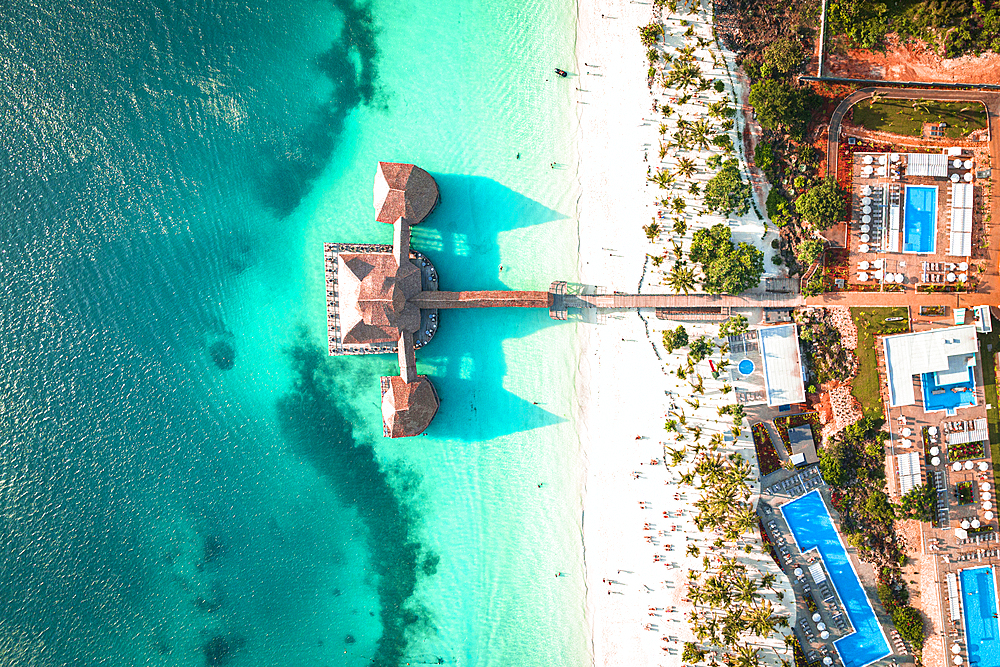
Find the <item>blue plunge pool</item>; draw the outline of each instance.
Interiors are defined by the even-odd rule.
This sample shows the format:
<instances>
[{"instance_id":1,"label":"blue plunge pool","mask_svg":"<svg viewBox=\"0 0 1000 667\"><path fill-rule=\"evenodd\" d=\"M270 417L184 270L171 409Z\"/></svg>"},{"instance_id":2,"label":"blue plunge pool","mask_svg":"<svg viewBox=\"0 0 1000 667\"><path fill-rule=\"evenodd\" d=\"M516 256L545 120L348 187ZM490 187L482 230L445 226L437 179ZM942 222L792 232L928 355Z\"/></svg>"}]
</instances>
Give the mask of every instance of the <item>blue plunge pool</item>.
<instances>
[{"instance_id":1,"label":"blue plunge pool","mask_svg":"<svg viewBox=\"0 0 1000 667\"><path fill-rule=\"evenodd\" d=\"M836 641L834 645L845 667L864 667L890 654L891 650L871 604L849 559L846 549L835 528L830 514L819 492L815 490L779 508L780 509L801 552L817 547L833 586L845 609L855 632Z\"/></svg>"},{"instance_id":2,"label":"blue plunge pool","mask_svg":"<svg viewBox=\"0 0 1000 667\"><path fill-rule=\"evenodd\" d=\"M903 230L903 252L912 253L932 253L936 250L937 188L925 186L905 186L905 196Z\"/></svg>"},{"instance_id":3,"label":"blue plunge pool","mask_svg":"<svg viewBox=\"0 0 1000 667\"><path fill-rule=\"evenodd\" d=\"M1000 667L1000 632L994 575L991 566L962 570L960 574L962 605L969 667Z\"/></svg>"},{"instance_id":4,"label":"blue plunge pool","mask_svg":"<svg viewBox=\"0 0 1000 667\"><path fill-rule=\"evenodd\" d=\"M924 405L924 412L946 410L948 415L954 415L957 408L976 404L975 389L974 367L969 367L967 381L953 384L941 385L937 384L937 377L935 373L926 373L921 375L921 381Z\"/></svg>"}]
</instances>

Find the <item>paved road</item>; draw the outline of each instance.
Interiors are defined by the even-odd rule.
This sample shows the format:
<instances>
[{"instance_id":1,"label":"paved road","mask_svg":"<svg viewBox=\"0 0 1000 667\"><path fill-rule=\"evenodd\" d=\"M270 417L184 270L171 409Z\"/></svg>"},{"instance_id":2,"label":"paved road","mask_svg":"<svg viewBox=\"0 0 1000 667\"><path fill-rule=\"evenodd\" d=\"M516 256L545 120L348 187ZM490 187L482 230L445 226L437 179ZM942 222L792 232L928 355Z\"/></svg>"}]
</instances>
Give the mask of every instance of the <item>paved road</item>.
<instances>
[{"instance_id":1,"label":"paved road","mask_svg":"<svg viewBox=\"0 0 1000 667\"><path fill-rule=\"evenodd\" d=\"M942 304L963 307L985 304L1000 305L1000 279L998 275L998 252L1000 248L1000 197L991 197L988 248L978 253L975 259L987 259L988 272L981 275L976 294L917 294L911 290L901 293L878 293L864 292L830 293L807 299L807 303L813 305L930 305ZM920 99L940 101L966 101L983 103L987 109L990 144L990 165L1000 176L1000 93L977 90L939 90L908 88L883 88L871 87L854 92L842 101L832 113L829 131L827 165L829 174L837 174L838 151L842 120L847 111L857 102L872 97L876 92L884 99Z\"/></svg>"}]
</instances>

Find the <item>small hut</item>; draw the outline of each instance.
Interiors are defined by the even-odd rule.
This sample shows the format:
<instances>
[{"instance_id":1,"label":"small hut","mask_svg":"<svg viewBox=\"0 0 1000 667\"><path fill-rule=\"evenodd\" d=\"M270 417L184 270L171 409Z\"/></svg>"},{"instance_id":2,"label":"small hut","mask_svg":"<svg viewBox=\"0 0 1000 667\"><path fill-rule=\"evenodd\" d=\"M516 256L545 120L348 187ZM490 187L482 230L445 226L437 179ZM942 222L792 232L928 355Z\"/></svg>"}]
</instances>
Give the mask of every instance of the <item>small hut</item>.
<instances>
[{"instance_id":1,"label":"small hut","mask_svg":"<svg viewBox=\"0 0 1000 667\"><path fill-rule=\"evenodd\" d=\"M374 183L374 205L377 220L391 225L403 217L409 225L418 224L434 209L439 200L439 190L432 176L424 170L411 164L379 162Z\"/></svg>"},{"instance_id":2,"label":"small hut","mask_svg":"<svg viewBox=\"0 0 1000 667\"><path fill-rule=\"evenodd\" d=\"M439 400L433 385L426 376L421 375L414 381L408 383L401 376L381 377L382 393L382 408L384 435L391 438L416 436L423 432L435 416L439 406Z\"/></svg>"}]
</instances>

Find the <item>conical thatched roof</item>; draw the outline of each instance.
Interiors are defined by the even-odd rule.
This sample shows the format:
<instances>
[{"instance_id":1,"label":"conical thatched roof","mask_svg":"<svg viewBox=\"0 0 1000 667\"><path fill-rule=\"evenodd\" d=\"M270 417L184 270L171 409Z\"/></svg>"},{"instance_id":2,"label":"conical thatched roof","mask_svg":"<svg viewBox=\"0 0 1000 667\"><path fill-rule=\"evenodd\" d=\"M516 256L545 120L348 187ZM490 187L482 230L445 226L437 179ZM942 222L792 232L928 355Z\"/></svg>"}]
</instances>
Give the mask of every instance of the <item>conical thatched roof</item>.
<instances>
[{"instance_id":1,"label":"conical thatched roof","mask_svg":"<svg viewBox=\"0 0 1000 667\"><path fill-rule=\"evenodd\" d=\"M339 298L342 339L345 344L389 343L398 341L401 331L416 332L420 325L420 308L407 300L421 291L421 279L419 269L406 259L400 267L391 253L340 253L339 258Z\"/></svg>"},{"instance_id":2,"label":"conical thatched roof","mask_svg":"<svg viewBox=\"0 0 1000 667\"><path fill-rule=\"evenodd\" d=\"M374 205L377 221L390 224L403 217L410 226L422 221L435 207L439 198L439 193L436 183L429 173L411 164L379 162L374 181Z\"/></svg>"},{"instance_id":3,"label":"conical thatched roof","mask_svg":"<svg viewBox=\"0 0 1000 667\"><path fill-rule=\"evenodd\" d=\"M409 437L418 435L426 429L437 412L439 400L433 385L426 376L419 376L416 381L407 384L401 376L382 377L382 410L385 437Z\"/></svg>"}]
</instances>

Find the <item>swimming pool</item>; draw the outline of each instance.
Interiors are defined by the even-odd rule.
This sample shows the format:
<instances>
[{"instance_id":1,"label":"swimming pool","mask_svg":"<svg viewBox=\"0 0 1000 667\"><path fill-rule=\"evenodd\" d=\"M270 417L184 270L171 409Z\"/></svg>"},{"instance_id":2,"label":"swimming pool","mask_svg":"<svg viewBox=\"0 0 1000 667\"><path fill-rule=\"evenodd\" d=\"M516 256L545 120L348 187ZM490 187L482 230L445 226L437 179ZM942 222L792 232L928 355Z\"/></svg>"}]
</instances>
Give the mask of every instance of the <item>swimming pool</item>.
<instances>
[{"instance_id":1,"label":"swimming pool","mask_svg":"<svg viewBox=\"0 0 1000 667\"><path fill-rule=\"evenodd\" d=\"M864 667L892 653L887 640L848 556L846 549L835 528L832 519L819 491L814 490L780 508L800 550L818 549L834 588L844 606L855 632L833 642L845 667Z\"/></svg>"},{"instance_id":2,"label":"swimming pool","mask_svg":"<svg viewBox=\"0 0 1000 667\"><path fill-rule=\"evenodd\" d=\"M1000 632L994 574L992 566L961 570L962 605L969 667L1000 667Z\"/></svg>"},{"instance_id":3,"label":"swimming pool","mask_svg":"<svg viewBox=\"0 0 1000 667\"><path fill-rule=\"evenodd\" d=\"M739 362L738 367L739 372L744 375L748 375L752 373L755 369L755 365L753 361L749 359L744 359Z\"/></svg>"},{"instance_id":4,"label":"swimming pool","mask_svg":"<svg viewBox=\"0 0 1000 667\"><path fill-rule=\"evenodd\" d=\"M950 415L954 415L957 408L976 404L974 368L970 367L968 371L968 380L964 382L944 385L937 384L937 377L935 373L926 373L921 375L921 382L925 412L944 410Z\"/></svg>"},{"instance_id":5,"label":"swimming pool","mask_svg":"<svg viewBox=\"0 0 1000 667\"><path fill-rule=\"evenodd\" d=\"M909 186L905 187L905 201L903 231L903 252L910 253L932 253L936 250L937 187L930 186Z\"/></svg>"}]
</instances>

